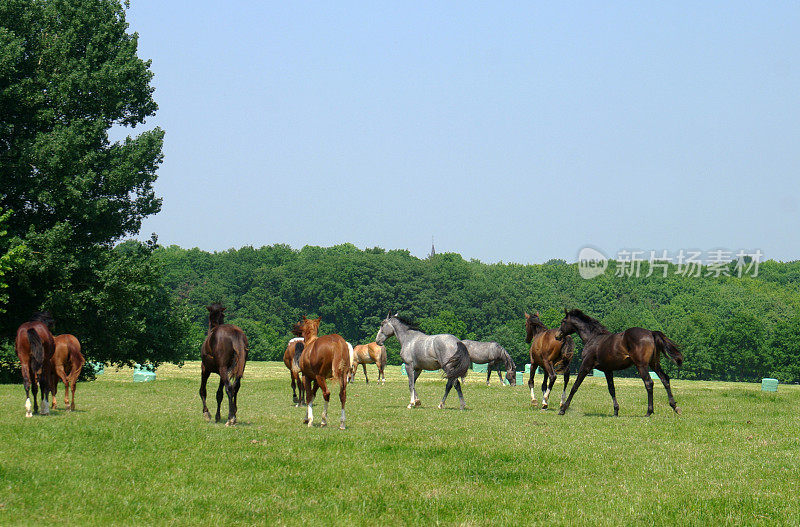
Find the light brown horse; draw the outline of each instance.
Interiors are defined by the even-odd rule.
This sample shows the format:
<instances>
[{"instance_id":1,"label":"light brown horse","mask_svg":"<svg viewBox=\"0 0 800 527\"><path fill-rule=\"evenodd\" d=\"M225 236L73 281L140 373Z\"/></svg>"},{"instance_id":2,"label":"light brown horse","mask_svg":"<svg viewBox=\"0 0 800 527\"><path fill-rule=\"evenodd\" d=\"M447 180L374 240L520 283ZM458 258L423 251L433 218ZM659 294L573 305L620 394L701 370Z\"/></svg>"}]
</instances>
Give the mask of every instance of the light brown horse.
<instances>
[{"instance_id":1,"label":"light brown horse","mask_svg":"<svg viewBox=\"0 0 800 527\"><path fill-rule=\"evenodd\" d=\"M52 408L56 408L56 398L59 378L65 385L64 403L67 410L75 410L75 391L78 378L85 363L85 359L81 351L81 345L77 338L69 334L64 334L54 337L55 349L52 359L52 369L53 375L51 384ZM71 405L69 399L70 385L72 394Z\"/></svg>"},{"instance_id":2,"label":"light brown horse","mask_svg":"<svg viewBox=\"0 0 800 527\"><path fill-rule=\"evenodd\" d=\"M17 355L20 361L24 387L26 392L26 417L32 417L30 394L31 388L33 392L33 412L39 412L38 405L37 384L41 391L42 403L41 415L49 415L49 404L48 400L49 384L52 379L51 362L55 346L54 341L50 328L53 324L53 320L49 313L44 312L35 314L31 321L23 324L19 327L16 336L15 346Z\"/></svg>"},{"instance_id":3,"label":"light brown horse","mask_svg":"<svg viewBox=\"0 0 800 527\"><path fill-rule=\"evenodd\" d=\"M565 315L555 338L562 339L572 333L578 333L584 343L582 363L576 380L566 401L562 403L558 415L563 415L568 408L573 397L585 377L595 368L604 372L611 397L613 402L614 416L618 416L619 406L616 399L613 377L613 371L635 366L644 383L648 396L648 418L653 412L653 383L648 370L648 366L658 375L667 392L669 404L677 414L681 414L672 393L669 378L660 365L662 351L679 366L683 363L683 356L675 343L659 331L653 331L638 327L630 328L622 332L612 334L597 320L576 309L569 311L565 310Z\"/></svg>"},{"instance_id":4,"label":"light brown horse","mask_svg":"<svg viewBox=\"0 0 800 527\"><path fill-rule=\"evenodd\" d=\"M367 344L354 346L354 355L355 359L351 365L350 376L350 381L354 380L359 364L363 367L366 383L369 384L366 367L366 364L376 364L378 369L378 382L385 383L384 371L387 361L387 356L386 347L379 345L374 341Z\"/></svg>"},{"instance_id":5,"label":"light brown horse","mask_svg":"<svg viewBox=\"0 0 800 527\"><path fill-rule=\"evenodd\" d=\"M324 335L318 338L318 331L321 318L308 320L304 315L300 325L302 331L305 345L299 360L299 364L303 377L307 402L307 417L304 421L310 428L313 423L313 402L318 388L322 387L324 402L324 407L321 422L322 427L327 424L327 411L330 398L330 393L325 380L332 378L338 381L340 386L339 395L341 406L340 429L345 430L345 416L346 388L350 366L354 359L352 347L348 345L344 338L337 334Z\"/></svg>"},{"instance_id":6,"label":"light brown horse","mask_svg":"<svg viewBox=\"0 0 800 527\"><path fill-rule=\"evenodd\" d=\"M564 387L560 401L564 402L570 374L569 365L574 353L574 343L571 337L567 337L560 341L555 339L558 329L549 329L541 322L538 311L533 316L525 312L526 343L530 343L530 358L531 368L529 384L531 395L531 404L537 406L534 378L537 366L542 368L544 375L542 387L542 409L547 409L549 404L549 396L556 379L556 374L564 374Z\"/></svg>"},{"instance_id":7,"label":"light brown horse","mask_svg":"<svg viewBox=\"0 0 800 527\"><path fill-rule=\"evenodd\" d=\"M211 373L217 373L220 378L220 384L216 395L217 403L216 422L221 421L221 404L223 397L223 387L227 394L229 402L229 412L226 426L232 426L236 424L237 398L248 354L248 341L246 336L240 328L234 325L224 324L224 311L227 309L218 303L213 303L207 307L209 314L209 328L207 336L201 348L201 386L199 392L203 405L203 416L210 421L210 414L206 404L206 386L208 378Z\"/></svg>"},{"instance_id":8,"label":"light brown horse","mask_svg":"<svg viewBox=\"0 0 800 527\"><path fill-rule=\"evenodd\" d=\"M299 357L304 347L304 339L301 337L296 337L289 341L286 348L283 359L285 365L289 370L291 378L291 384L293 395L293 402L296 407L305 404L305 394L303 381L300 376ZM299 390L299 399L297 394Z\"/></svg>"}]
</instances>

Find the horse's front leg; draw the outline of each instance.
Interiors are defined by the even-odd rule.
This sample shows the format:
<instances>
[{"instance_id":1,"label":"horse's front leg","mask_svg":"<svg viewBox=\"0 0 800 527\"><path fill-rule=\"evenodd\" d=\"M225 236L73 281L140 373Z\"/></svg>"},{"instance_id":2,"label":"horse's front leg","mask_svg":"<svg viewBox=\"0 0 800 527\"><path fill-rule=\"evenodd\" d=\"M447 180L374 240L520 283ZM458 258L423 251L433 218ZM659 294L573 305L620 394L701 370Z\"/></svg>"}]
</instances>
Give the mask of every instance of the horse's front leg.
<instances>
[{"instance_id":1,"label":"horse's front leg","mask_svg":"<svg viewBox=\"0 0 800 527\"><path fill-rule=\"evenodd\" d=\"M554 371L553 366L549 361L545 360L544 362L545 376L543 387L543 398L542 409L548 408L549 404L549 396L556 379L556 375Z\"/></svg>"},{"instance_id":2,"label":"horse's front leg","mask_svg":"<svg viewBox=\"0 0 800 527\"><path fill-rule=\"evenodd\" d=\"M23 383L26 394L25 408L26 410L26 417L32 417L32 409L30 396L31 382L31 378L30 371L27 365L23 361L21 368L23 379Z\"/></svg>"},{"instance_id":3,"label":"horse's front leg","mask_svg":"<svg viewBox=\"0 0 800 527\"><path fill-rule=\"evenodd\" d=\"M327 414L330 397L330 392L327 386L325 377L319 374L316 378L316 383L322 388L323 400L323 412L320 424L324 427L327 425Z\"/></svg>"},{"instance_id":4,"label":"horse's front leg","mask_svg":"<svg viewBox=\"0 0 800 527\"><path fill-rule=\"evenodd\" d=\"M419 407L421 404L420 400L417 397L415 389L415 383L421 371L422 370L415 370L413 365L409 363L405 363L406 369L409 378L410 402L407 408Z\"/></svg>"},{"instance_id":5,"label":"horse's front leg","mask_svg":"<svg viewBox=\"0 0 800 527\"><path fill-rule=\"evenodd\" d=\"M364 373L365 379L365 384L369 384L369 383L366 366L366 362L365 361L362 365Z\"/></svg>"},{"instance_id":6,"label":"horse's front leg","mask_svg":"<svg viewBox=\"0 0 800 527\"><path fill-rule=\"evenodd\" d=\"M341 406L340 426L339 429L341 430L345 430L345 414L346 392L346 382L340 382L340 391L339 395Z\"/></svg>"},{"instance_id":7,"label":"horse's front leg","mask_svg":"<svg viewBox=\"0 0 800 527\"><path fill-rule=\"evenodd\" d=\"M561 404L563 405L564 402L566 397L566 392L569 380L570 374L568 367L564 374L564 386L561 397Z\"/></svg>"},{"instance_id":8,"label":"horse's front leg","mask_svg":"<svg viewBox=\"0 0 800 527\"><path fill-rule=\"evenodd\" d=\"M593 354L589 354L584 357L576 380L565 402L562 404L558 413L560 415L564 415L570 404L573 397L586 376L591 372L594 365L594 358Z\"/></svg>"},{"instance_id":9,"label":"horse's front leg","mask_svg":"<svg viewBox=\"0 0 800 527\"><path fill-rule=\"evenodd\" d=\"M224 389L224 382L222 378L222 374L220 371L220 382L216 393L217 407L215 418L215 422L219 422L221 419L221 403L223 399L224 395L223 391Z\"/></svg>"},{"instance_id":10,"label":"horse's front leg","mask_svg":"<svg viewBox=\"0 0 800 527\"><path fill-rule=\"evenodd\" d=\"M224 384L226 393L227 393L229 404L229 410L228 419L226 422L226 426L232 426L236 424L237 420L236 415L237 411L236 394L236 386L230 382L230 378L226 375Z\"/></svg>"},{"instance_id":11,"label":"horse's front leg","mask_svg":"<svg viewBox=\"0 0 800 527\"><path fill-rule=\"evenodd\" d=\"M535 377L536 367L535 362L531 361L530 375L528 385L530 390L531 402L531 406L537 406L538 404L535 393L535 380L534 382Z\"/></svg>"}]
</instances>

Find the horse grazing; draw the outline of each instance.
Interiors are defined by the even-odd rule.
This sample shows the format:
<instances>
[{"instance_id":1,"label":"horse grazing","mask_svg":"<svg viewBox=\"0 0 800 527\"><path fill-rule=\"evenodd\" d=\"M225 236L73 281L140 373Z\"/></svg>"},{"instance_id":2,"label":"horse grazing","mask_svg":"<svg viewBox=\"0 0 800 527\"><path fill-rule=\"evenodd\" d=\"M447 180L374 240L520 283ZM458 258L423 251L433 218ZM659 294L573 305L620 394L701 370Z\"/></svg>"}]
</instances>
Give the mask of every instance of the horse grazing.
<instances>
[{"instance_id":1,"label":"horse grazing","mask_svg":"<svg viewBox=\"0 0 800 527\"><path fill-rule=\"evenodd\" d=\"M42 403L41 415L49 415L49 404L48 399L49 385L52 380L52 359L55 347L54 340L50 329L54 321L48 312L42 312L34 315L30 321L22 324L17 331L15 343L16 352L20 361L24 387L26 392L26 417L32 417L30 394L31 388L33 392L33 412L39 412L38 405L37 384L41 391Z\"/></svg>"},{"instance_id":2,"label":"horse grazing","mask_svg":"<svg viewBox=\"0 0 800 527\"><path fill-rule=\"evenodd\" d=\"M486 385L490 385L491 372L495 369L502 384L503 380L500 366L502 365L506 372L506 379L512 386L516 386L516 366L509 353L497 342L484 342L469 340L462 340L468 351L472 363L483 364L488 364L487 369Z\"/></svg>"},{"instance_id":3,"label":"horse grazing","mask_svg":"<svg viewBox=\"0 0 800 527\"><path fill-rule=\"evenodd\" d=\"M304 348L304 339L298 336L289 341L286 348L283 359L284 363L290 372L291 380L291 384L293 395L293 402L296 408L305 402L304 384L300 376L299 358ZM299 391L299 399L296 392Z\"/></svg>"},{"instance_id":4,"label":"horse grazing","mask_svg":"<svg viewBox=\"0 0 800 527\"><path fill-rule=\"evenodd\" d=\"M236 424L237 398L248 354L248 341L246 336L240 328L234 325L224 324L224 312L226 308L219 303L213 303L207 307L209 314L209 328L207 336L201 348L201 384L199 392L203 405L203 416L210 421L210 414L206 404L206 384L211 373L217 373L220 378L220 384L216 394L217 406L215 421L219 422L221 418L220 412L223 395L223 387L227 393L229 404L229 412L226 426L232 426Z\"/></svg>"},{"instance_id":5,"label":"horse grazing","mask_svg":"<svg viewBox=\"0 0 800 527\"><path fill-rule=\"evenodd\" d=\"M52 409L56 409L56 398L59 378L65 384L64 405L69 410L75 410L75 394L76 384L85 362L80 343L75 336L68 334L63 334L54 337L55 349L52 359L52 369L53 375L51 383ZM72 393L71 405L69 398L70 386Z\"/></svg>"},{"instance_id":6,"label":"horse grazing","mask_svg":"<svg viewBox=\"0 0 800 527\"><path fill-rule=\"evenodd\" d=\"M630 328L622 332L612 334L598 321L575 309L569 311L565 310L565 315L555 338L560 340L572 333L578 333L584 343L583 358L577 378L566 401L561 406L559 415L563 415L568 408L575 393L585 377L594 368L604 371L614 408L614 415L618 416L619 406L616 399L612 371L624 369L632 365L636 367L643 381L648 394L648 418L653 412L653 383L648 370L648 366L657 374L667 391L669 403L676 413L680 413L671 391L669 378L660 365L661 352L666 352L670 359L680 366L683 361L683 357L676 344L659 331L652 331L638 327Z\"/></svg>"},{"instance_id":7,"label":"horse grazing","mask_svg":"<svg viewBox=\"0 0 800 527\"><path fill-rule=\"evenodd\" d=\"M385 378L384 371L387 361L387 354L385 346L379 345L375 342L371 342L363 345L356 345L354 348L354 360L351 366L350 377L351 383L355 378L359 363L363 367L366 383L369 384L366 367L366 364L376 364L378 369L378 382L385 383Z\"/></svg>"},{"instance_id":8,"label":"horse grazing","mask_svg":"<svg viewBox=\"0 0 800 527\"><path fill-rule=\"evenodd\" d=\"M541 367L545 375L542 386L542 409L547 409L549 404L549 396L555 382L557 374L564 374L564 387L561 397L561 404L564 402L570 375L569 365L574 353L574 342L572 338L567 336L560 340L555 339L558 329L549 329L541 322L538 311L533 315L525 314L526 343L530 343L530 357L531 371L528 385L530 389L532 406L537 406L534 378L537 367Z\"/></svg>"},{"instance_id":9,"label":"horse grazing","mask_svg":"<svg viewBox=\"0 0 800 527\"><path fill-rule=\"evenodd\" d=\"M299 364L305 386L307 409L307 417L303 420L310 428L313 424L313 403L318 388L322 387L324 404L321 426L327 426L327 413L330 395L326 380L332 378L339 382L339 396L341 404L340 429L345 430L345 416L346 388L351 364L354 360L352 347L339 334L332 334L319 337L318 333L321 317L316 319L307 319L304 315L302 321L298 323L302 329L305 346L299 359Z\"/></svg>"},{"instance_id":10,"label":"horse grazing","mask_svg":"<svg viewBox=\"0 0 800 527\"><path fill-rule=\"evenodd\" d=\"M471 364L469 353L464 343L451 334L427 335L419 330L415 325L395 315L389 314L382 322L375 341L381 346L391 336L396 336L401 345L400 357L405 364L409 379L410 401L408 408L418 407L422 404L416 394L415 383L422 370L433 371L442 369L447 380L443 399L437 408L442 409L453 385L458 394L462 411L466 407L459 379L465 376Z\"/></svg>"}]
</instances>

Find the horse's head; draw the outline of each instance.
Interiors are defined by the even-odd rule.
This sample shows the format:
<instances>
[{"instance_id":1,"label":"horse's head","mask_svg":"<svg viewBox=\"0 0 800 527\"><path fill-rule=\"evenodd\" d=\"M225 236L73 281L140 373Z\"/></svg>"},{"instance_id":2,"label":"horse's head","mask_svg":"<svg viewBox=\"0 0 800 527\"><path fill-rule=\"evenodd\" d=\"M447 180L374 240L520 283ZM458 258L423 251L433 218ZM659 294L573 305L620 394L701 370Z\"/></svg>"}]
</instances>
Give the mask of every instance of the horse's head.
<instances>
[{"instance_id":1,"label":"horse's head","mask_svg":"<svg viewBox=\"0 0 800 527\"><path fill-rule=\"evenodd\" d=\"M293 325L293 326L291 330L292 334L293 334L298 337L302 337L303 335L303 331L302 322L298 322Z\"/></svg>"},{"instance_id":2,"label":"horse's head","mask_svg":"<svg viewBox=\"0 0 800 527\"><path fill-rule=\"evenodd\" d=\"M516 366L512 359L507 367L506 379L511 386L516 386Z\"/></svg>"},{"instance_id":3,"label":"horse's head","mask_svg":"<svg viewBox=\"0 0 800 527\"><path fill-rule=\"evenodd\" d=\"M578 329L573 318L572 314L565 308L564 310L565 316L562 320L558 331L555 336L555 339L560 341L564 339L564 337L570 334L577 332Z\"/></svg>"},{"instance_id":4,"label":"horse's head","mask_svg":"<svg viewBox=\"0 0 800 527\"><path fill-rule=\"evenodd\" d=\"M391 323L392 316L390 312L387 316L382 322L376 337L375 341L378 345L382 346L389 337L395 335L395 330Z\"/></svg>"},{"instance_id":5,"label":"horse's head","mask_svg":"<svg viewBox=\"0 0 800 527\"><path fill-rule=\"evenodd\" d=\"M301 320L294 326L300 330L300 335L308 342L309 340L318 336L319 327L321 322L321 317L314 319L313 318L309 319L304 315Z\"/></svg>"},{"instance_id":6,"label":"horse's head","mask_svg":"<svg viewBox=\"0 0 800 527\"><path fill-rule=\"evenodd\" d=\"M221 303L216 302L206 307L209 312L209 329L216 327L224 323L224 313L226 309Z\"/></svg>"},{"instance_id":7,"label":"horse's head","mask_svg":"<svg viewBox=\"0 0 800 527\"><path fill-rule=\"evenodd\" d=\"M525 317L526 343L531 343L534 335L539 332L541 328L545 328L544 324L540 321L538 310L534 315L529 315L526 311Z\"/></svg>"}]
</instances>

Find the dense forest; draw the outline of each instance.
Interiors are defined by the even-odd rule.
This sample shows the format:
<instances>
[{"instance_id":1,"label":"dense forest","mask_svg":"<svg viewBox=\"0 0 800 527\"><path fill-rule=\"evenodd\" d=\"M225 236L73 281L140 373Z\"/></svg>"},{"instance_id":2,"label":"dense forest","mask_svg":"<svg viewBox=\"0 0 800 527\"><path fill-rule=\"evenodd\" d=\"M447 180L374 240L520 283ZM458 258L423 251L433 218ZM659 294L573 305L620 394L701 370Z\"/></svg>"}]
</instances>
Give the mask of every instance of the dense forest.
<instances>
[{"instance_id":1,"label":"dense forest","mask_svg":"<svg viewBox=\"0 0 800 527\"><path fill-rule=\"evenodd\" d=\"M251 360L280 360L290 335L290 326L303 315L322 316L322 332L338 332L354 344L374 340L380 321L391 309L417 321L427 333L450 332L461 338L499 341L519 364L527 361L523 312L539 311L544 322L551 327L558 325L566 308L579 308L597 318L613 332L636 326L663 331L680 345L686 360L682 369L663 359L668 372L677 378L751 381L772 375L784 382L800 382L800 263L761 262L757 276L710 276L690 277L677 275L673 265L663 277L661 270L648 277L645 263L640 277L616 276L617 263L612 260L606 273L592 280L581 279L576 265L556 260L541 265L487 264L448 253L420 260L404 250L360 249L348 244L326 248L307 246L297 251L284 244L211 253L195 249L188 250L174 246L157 249L152 255L162 268L165 283L187 309L192 329L192 356L196 356L207 326L205 305L218 300L227 304L228 321L244 328L251 342ZM399 364L399 344L391 338L388 345L390 363Z\"/></svg>"}]
</instances>

